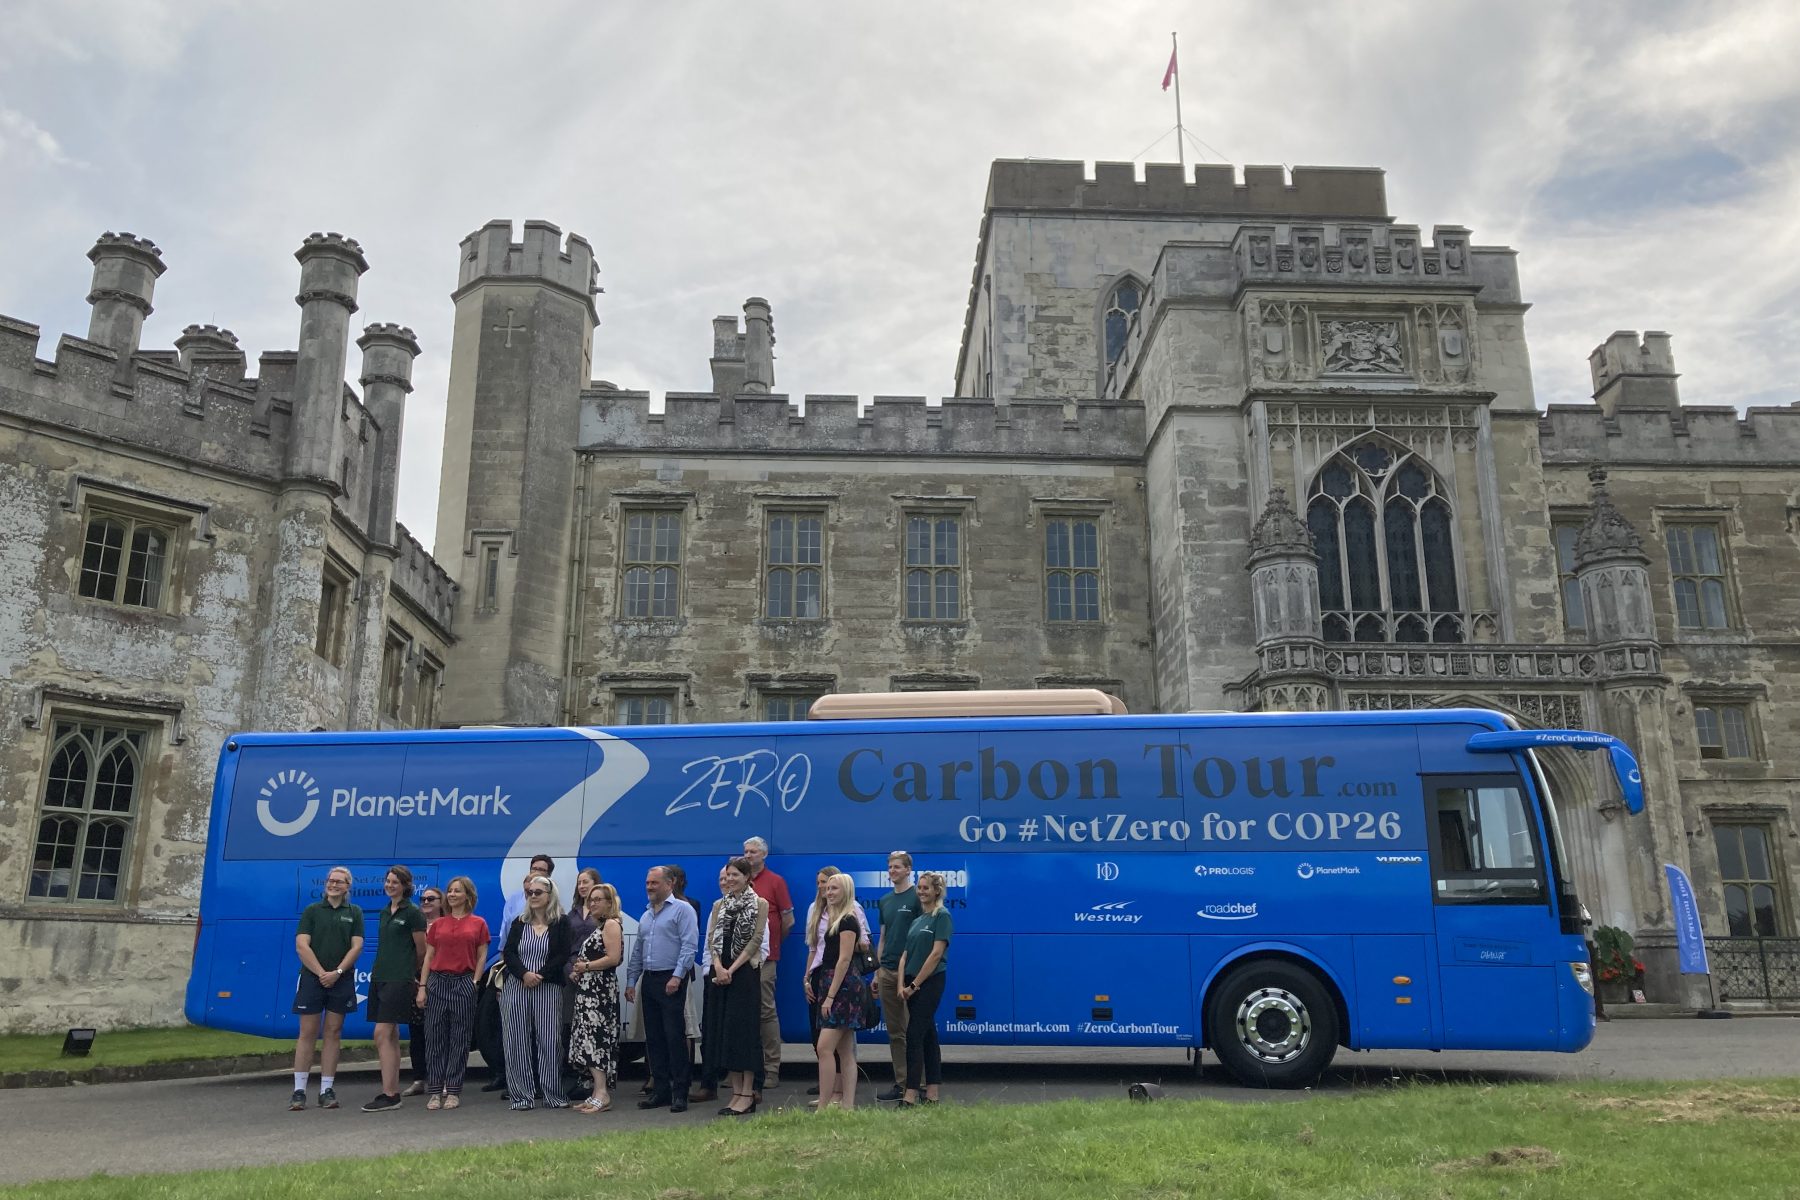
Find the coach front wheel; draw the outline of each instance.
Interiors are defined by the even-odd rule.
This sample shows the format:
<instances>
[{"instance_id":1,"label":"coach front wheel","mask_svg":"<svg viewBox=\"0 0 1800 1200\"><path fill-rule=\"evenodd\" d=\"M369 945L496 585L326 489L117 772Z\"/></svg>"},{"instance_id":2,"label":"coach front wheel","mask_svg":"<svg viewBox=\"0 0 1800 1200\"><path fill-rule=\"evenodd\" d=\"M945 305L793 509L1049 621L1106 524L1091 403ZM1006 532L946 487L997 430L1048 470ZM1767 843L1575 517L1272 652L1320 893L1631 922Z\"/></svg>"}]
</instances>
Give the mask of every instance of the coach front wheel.
<instances>
[{"instance_id":1,"label":"coach front wheel","mask_svg":"<svg viewBox=\"0 0 1800 1200\"><path fill-rule=\"evenodd\" d=\"M1285 960L1262 960L1245 964L1230 971L1214 990L1206 1011L1207 1041L1229 1073L1246 1087L1291 1088L1311 1085L1322 1073L1336 1051L1339 1035L1337 1011L1330 995L1314 972Z\"/></svg>"}]
</instances>

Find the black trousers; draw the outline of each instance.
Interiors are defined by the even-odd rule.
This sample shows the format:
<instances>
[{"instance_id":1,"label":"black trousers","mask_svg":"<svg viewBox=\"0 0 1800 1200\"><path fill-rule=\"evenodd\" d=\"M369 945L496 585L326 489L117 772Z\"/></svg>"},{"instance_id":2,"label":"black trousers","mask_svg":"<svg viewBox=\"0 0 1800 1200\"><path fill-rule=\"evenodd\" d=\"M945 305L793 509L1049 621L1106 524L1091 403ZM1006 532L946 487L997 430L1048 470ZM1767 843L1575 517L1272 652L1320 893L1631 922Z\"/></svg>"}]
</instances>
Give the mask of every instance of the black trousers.
<instances>
[{"instance_id":1,"label":"black trousers","mask_svg":"<svg viewBox=\"0 0 1800 1200\"><path fill-rule=\"evenodd\" d=\"M678 1099L685 1103L691 1081L691 1068L686 1038L686 1019L685 1012L687 981L684 977L672 995L665 989L673 973L666 971L644 971L639 983L638 1001L643 1011L647 1058L653 1084L653 1097Z\"/></svg>"},{"instance_id":2,"label":"black trousers","mask_svg":"<svg viewBox=\"0 0 1800 1200\"><path fill-rule=\"evenodd\" d=\"M906 1089L917 1091L924 1085L940 1085L942 1080L940 1048L935 1021L935 1014L945 990L945 975L941 967L927 977L908 1000L907 1055Z\"/></svg>"}]
</instances>

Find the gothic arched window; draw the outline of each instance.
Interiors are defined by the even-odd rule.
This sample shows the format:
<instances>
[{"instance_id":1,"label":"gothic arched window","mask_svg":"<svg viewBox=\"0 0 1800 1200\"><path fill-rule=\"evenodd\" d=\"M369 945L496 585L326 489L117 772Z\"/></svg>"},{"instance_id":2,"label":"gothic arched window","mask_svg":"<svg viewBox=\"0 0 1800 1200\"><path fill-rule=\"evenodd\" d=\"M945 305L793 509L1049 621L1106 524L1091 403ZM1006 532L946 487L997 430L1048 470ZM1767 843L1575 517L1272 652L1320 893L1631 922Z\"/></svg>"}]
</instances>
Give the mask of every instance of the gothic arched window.
<instances>
[{"instance_id":1,"label":"gothic arched window","mask_svg":"<svg viewBox=\"0 0 1800 1200\"><path fill-rule=\"evenodd\" d=\"M1451 506L1438 475L1412 455L1369 440L1336 454L1316 475L1307 509L1307 522L1319 560L1319 587L1325 641L1462 642L1469 638L1461 608Z\"/></svg>"},{"instance_id":2,"label":"gothic arched window","mask_svg":"<svg viewBox=\"0 0 1800 1200\"><path fill-rule=\"evenodd\" d=\"M1140 309L1145 287L1135 276L1127 275L1116 282L1108 293L1101 309L1104 346L1104 362L1103 377L1109 375L1117 363L1124 350L1131 321Z\"/></svg>"}]
</instances>

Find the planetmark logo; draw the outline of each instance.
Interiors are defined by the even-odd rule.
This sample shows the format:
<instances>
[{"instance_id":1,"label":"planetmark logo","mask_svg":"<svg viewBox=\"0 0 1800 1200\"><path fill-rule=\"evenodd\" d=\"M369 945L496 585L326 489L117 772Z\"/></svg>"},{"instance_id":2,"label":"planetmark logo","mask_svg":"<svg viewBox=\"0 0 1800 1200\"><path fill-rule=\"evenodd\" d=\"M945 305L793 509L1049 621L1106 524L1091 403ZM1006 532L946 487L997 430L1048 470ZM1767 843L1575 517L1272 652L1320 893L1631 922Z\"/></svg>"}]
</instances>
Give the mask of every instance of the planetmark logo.
<instances>
[{"instance_id":1,"label":"planetmark logo","mask_svg":"<svg viewBox=\"0 0 1800 1200\"><path fill-rule=\"evenodd\" d=\"M316 779L303 770L294 769L281 771L270 777L260 791L260 797L256 803L258 821L269 834L279 837L293 836L305 830L318 815L320 791ZM303 795L305 802L301 814L290 820L281 820L274 815L272 803L278 794L287 799Z\"/></svg>"},{"instance_id":2,"label":"planetmark logo","mask_svg":"<svg viewBox=\"0 0 1800 1200\"><path fill-rule=\"evenodd\" d=\"M1295 871L1301 880L1310 880L1316 875L1324 876L1343 875L1360 875L1360 866L1324 866L1316 867L1307 862L1301 862Z\"/></svg>"},{"instance_id":3,"label":"planetmark logo","mask_svg":"<svg viewBox=\"0 0 1800 1200\"><path fill-rule=\"evenodd\" d=\"M1207 904L1197 911L1196 915L1206 919L1219 920L1241 920L1253 918L1258 915L1258 906L1256 902L1245 903L1239 902Z\"/></svg>"}]
</instances>

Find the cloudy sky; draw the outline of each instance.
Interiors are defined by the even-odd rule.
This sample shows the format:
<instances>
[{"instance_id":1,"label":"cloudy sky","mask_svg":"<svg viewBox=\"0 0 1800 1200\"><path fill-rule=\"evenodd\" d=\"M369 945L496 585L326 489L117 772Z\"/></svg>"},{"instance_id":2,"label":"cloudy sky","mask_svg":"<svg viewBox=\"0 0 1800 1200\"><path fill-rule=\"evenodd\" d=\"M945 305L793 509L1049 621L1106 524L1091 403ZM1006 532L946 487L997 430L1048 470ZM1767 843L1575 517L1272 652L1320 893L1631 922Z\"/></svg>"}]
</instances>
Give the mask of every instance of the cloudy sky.
<instances>
[{"instance_id":1,"label":"cloudy sky","mask_svg":"<svg viewBox=\"0 0 1800 1200\"><path fill-rule=\"evenodd\" d=\"M129 230L155 240L167 261L144 345L166 347L190 321L231 327L252 357L296 342L295 250L307 232L331 228L360 239L371 264L356 320L411 324L424 347L407 421L400 518L431 544L457 241L490 218L544 218L591 239L603 270L595 376L654 392L707 389L711 316L737 312L747 294L771 298L779 339L778 385L786 392L943 395L949 391L989 161L1001 157L1172 161L1172 98L1159 89L1171 29L1181 32L1184 115L1213 162L1383 166L1398 220L1469 225L1478 242L1519 249L1539 405L1587 400L1586 353L1615 328L1670 330L1686 402L1743 406L1800 401L1800 6L1789 0L1675 3L1163 3L994 0L890 6L790 2L482 3L9 0L0 53L0 212L12 241L0 271L0 312L42 325L46 358L63 332L86 334L87 250L100 230Z\"/></svg>"}]
</instances>

